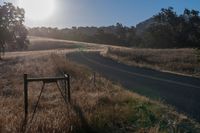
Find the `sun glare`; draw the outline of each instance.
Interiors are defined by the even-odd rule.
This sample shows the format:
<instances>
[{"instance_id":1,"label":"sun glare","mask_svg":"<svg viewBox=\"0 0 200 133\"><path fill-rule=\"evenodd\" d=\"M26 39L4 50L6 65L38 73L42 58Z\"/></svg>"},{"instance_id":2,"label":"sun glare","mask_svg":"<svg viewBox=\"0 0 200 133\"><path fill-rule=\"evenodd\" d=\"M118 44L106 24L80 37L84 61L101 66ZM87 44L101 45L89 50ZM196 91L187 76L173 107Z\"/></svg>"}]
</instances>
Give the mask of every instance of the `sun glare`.
<instances>
[{"instance_id":1,"label":"sun glare","mask_svg":"<svg viewBox=\"0 0 200 133\"><path fill-rule=\"evenodd\" d=\"M32 20L44 20L51 16L53 14L54 6L55 5L54 0L19 0L19 7L21 7L25 9L25 17Z\"/></svg>"}]
</instances>

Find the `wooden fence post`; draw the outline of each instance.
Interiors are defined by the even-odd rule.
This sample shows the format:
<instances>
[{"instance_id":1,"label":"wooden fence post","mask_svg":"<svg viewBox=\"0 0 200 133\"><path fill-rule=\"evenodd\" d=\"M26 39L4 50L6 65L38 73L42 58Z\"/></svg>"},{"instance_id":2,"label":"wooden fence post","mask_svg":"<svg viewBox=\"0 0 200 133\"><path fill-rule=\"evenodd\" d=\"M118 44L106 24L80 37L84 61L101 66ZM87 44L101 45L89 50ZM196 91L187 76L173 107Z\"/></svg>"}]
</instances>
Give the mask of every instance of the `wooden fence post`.
<instances>
[{"instance_id":1,"label":"wooden fence post","mask_svg":"<svg viewBox=\"0 0 200 133\"><path fill-rule=\"evenodd\" d=\"M71 96L70 92L71 94L70 89L70 75L68 73L67 75L68 79L67 77L68 89L68 102L72 101L71 100Z\"/></svg>"},{"instance_id":2,"label":"wooden fence post","mask_svg":"<svg viewBox=\"0 0 200 133\"><path fill-rule=\"evenodd\" d=\"M94 71L93 76L93 82L95 88L96 86L96 73Z\"/></svg>"},{"instance_id":3,"label":"wooden fence post","mask_svg":"<svg viewBox=\"0 0 200 133\"><path fill-rule=\"evenodd\" d=\"M64 82L64 92L65 100L67 103L67 84L65 80Z\"/></svg>"},{"instance_id":4,"label":"wooden fence post","mask_svg":"<svg viewBox=\"0 0 200 133\"><path fill-rule=\"evenodd\" d=\"M28 114L28 83L31 82L40 82L42 81L44 83L57 83L58 87L58 88L61 92L61 94L63 97L66 102L67 100L67 92L68 94L68 102L72 101L71 100L70 84L70 76L69 74L65 74L64 77L51 77L35 78L28 78L28 74L24 74L24 112L25 122L27 122ZM58 84L58 82L59 80L63 81L64 79L64 95L63 93L62 89L61 91ZM68 89L67 87L68 85Z\"/></svg>"},{"instance_id":5,"label":"wooden fence post","mask_svg":"<svg viewBox=\"0 0 200 133\"><path fill-rule=\"evenodd\" d=\"M24 74L24 108L25 116L25 120L27 120L28 112L28 87L27 74Z\"/></svg>"}]
</instances>

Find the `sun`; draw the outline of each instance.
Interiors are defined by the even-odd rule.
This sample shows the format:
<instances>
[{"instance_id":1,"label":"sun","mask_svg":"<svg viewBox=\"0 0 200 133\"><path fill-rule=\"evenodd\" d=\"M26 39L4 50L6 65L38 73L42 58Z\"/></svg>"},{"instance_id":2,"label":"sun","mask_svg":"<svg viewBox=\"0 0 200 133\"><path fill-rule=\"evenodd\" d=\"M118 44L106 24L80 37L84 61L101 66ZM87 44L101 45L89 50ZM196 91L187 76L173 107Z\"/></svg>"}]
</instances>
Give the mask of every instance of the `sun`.
<instances>
[{"instance_id":1,"label":"sun","mask_svg":"<svg viewBox=\"0 0 200 133\"><path fill-rule=\"evenodd\" d=\"M55 4L54 2L56 1L52 0L19 0L18 6L25 9L25 17L31 20L44 20L48 18L53 14Z\"/></svg>"}]
</instances>

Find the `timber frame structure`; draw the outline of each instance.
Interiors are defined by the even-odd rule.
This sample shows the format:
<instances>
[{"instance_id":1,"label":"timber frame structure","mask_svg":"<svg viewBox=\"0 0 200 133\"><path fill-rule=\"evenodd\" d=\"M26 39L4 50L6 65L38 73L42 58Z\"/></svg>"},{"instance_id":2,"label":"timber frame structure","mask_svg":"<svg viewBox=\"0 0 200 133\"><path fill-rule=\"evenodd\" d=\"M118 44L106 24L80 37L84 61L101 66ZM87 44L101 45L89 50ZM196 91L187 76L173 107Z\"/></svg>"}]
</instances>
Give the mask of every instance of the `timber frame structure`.
<instances>
[{"instance_id":1,"label":"timber frame structure","mask_svg":"<svg viewBox=\"0 0 200 133\"><path fill-rule=\"evenodd\" d=\"M28 78L28 74L24 74L24 113L25 121L27 121L28 115L28 105L29 107L28 102L29 104L28 99L28 84L31 82L43 82L42 90L41 91L39 96L38 101L35 108L34 113L36 112L36 109L39 102L40 97L44 88L46 83L56 83L59 90L61 94L65 101L66 103L68 100L69 104L71 99L70 88L70 75L65 73L63 77L50 77L34 78ZM58 81L64 81L64 95L58 84Z\"/></svg>"}]
</instances>

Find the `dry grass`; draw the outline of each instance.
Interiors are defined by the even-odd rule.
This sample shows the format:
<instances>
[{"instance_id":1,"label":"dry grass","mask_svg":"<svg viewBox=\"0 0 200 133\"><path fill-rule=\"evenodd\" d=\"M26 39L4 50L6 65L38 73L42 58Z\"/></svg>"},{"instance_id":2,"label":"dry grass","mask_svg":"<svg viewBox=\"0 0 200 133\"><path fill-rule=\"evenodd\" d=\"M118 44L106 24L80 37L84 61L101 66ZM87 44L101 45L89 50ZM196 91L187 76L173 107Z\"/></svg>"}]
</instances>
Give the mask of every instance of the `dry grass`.
<instances>
[{"instance_id":1,"label":"dry grass","mask_svg":"<svg viewBox=\"0 0 200 133\"><path fill-rule=\"evenodd\" d=\"M118 85L114 85L109 81L98 75L97 77L96 88L92 81L92 74L89 69L69 61L65 59L65 57L61 55L42 55L38 56L30 56L10 57L0 65L0 132L4 133L11 132L15 133L19 132L23 132L22 128L23 122L23 80L22 78L24 73L28 73L30 77L47 76L54 76L59 74L59 70L69 73L72 77L71 87L72 89L72 104L65 104L55 84L50 84L46 86L43 94L35 117L32 123L28 123L25 131L29 133L42 132L56 132L60 133L77 132L134 132L145 133L172 132L172 130L177 130L177 132L190 131L198 132L199 125L186 117L182 115L179 115L172 109L161 104L150 100L137 94L125 90ZM34 105L36 102L42 84L34 83L29 84L29 102L30 100L29 112L33 111Z\"/></svg>"},{"instance_id":2,"label":"dry grass","mask_svg":"<svg viewBox=\"0 0 200 133\"><path fill-rule=\"evenodd\" d=\"M200 69L200 63L198 63L198 60L194 49L146 49L126 48L117 48L111 47L113 48L108 48L107 52L103 55L115 60L131 65L135 66L148 68L160 70L169 71L179 73L196 76L200 76L200 72L199 67Z\"/></svg>"},{"instance_id":3,"label":"dry grass","mask_svg":"<svg viewBox=\"0 0 200 133\"><path fill-rule=\"evenodd\" d=\"M48 40L35 38L31 38L31 39L30 43L31 42L28 48L29 51L47 50L56 49L71 49L78 48L87 47L85 46L71 42L69 43L70 42L65 42L54 40Z\"/></svg>"},{"instance_id":4,"label":"dry grass","mask_svg":"<svg viewBox=\"0 0 200 133\"><path fill-rule=\"evenodd\" d=\"M89 50L93 49L100 50L101 48L101 51L104 47L101 45L94 44L90 43L81 42L73 41L64 40L49 38L39 37L35 37L31 36L30 38L29 36L30 44L28 48L28 51L32 51L45 50L60 49L58 50L63 49L91 49Z\"/></svg>"}]
</instances>

